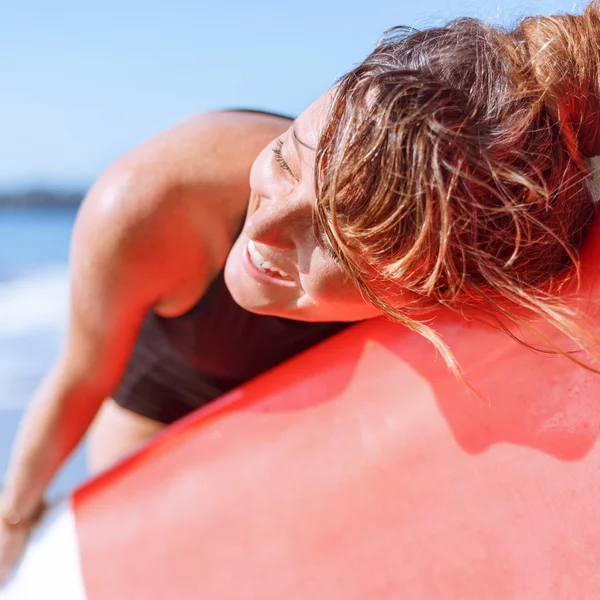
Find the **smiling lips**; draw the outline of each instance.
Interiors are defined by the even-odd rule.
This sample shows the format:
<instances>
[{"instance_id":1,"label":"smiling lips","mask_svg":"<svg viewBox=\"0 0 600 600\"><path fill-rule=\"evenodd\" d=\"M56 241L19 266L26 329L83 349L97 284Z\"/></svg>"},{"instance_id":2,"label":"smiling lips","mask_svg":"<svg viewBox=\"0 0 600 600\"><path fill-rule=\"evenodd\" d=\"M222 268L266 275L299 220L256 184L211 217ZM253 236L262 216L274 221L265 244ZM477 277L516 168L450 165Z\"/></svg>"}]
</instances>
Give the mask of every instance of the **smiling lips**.
<instances>
[{"instance_id":1,"label":"smiling lips","mask_svg":"<svg viewBox=\"0 0 600 600\"><path fill-rule=\"evenodd\" d=\"M270 275L276 277L291 281L291 277L284 271L277 268L270 262L265 259L256 248L254 241L249 240L247 246L248 254L254 266L262 272Z\"/></svg>"}]
</instances>

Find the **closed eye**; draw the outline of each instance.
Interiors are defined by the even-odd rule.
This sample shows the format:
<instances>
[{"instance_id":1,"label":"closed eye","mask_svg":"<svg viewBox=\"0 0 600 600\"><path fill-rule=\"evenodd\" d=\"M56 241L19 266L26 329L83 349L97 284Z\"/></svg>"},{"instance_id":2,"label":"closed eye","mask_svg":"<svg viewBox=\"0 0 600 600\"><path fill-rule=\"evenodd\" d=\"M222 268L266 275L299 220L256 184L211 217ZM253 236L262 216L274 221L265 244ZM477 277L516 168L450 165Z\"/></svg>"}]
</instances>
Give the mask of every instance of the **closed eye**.
<instances>
[{"instance_id":1,"label":"closed eye","mask_svg":"<svg viewBox=\"0 0 600 600\"><path fill-rule=\"evenodd\" d=\"M323 234L319 239L319 247L331 258L335 261L339 263L339 258Z\"/></svg>"},{"instance_id":2,"label":"closed eye","mask_svg":"<svg viewBox=\"0 0 600 600\"><path fill-rule=\"evenodd\" d=\"M315 220L313 220L313 229L316 240L318 245L321 250L331 258L337 262L339 262L339 257L335 252L328 239L324 231L320 230L320 229L317 225Z\"/></svg>"},{"instance_id":3,"label":"closed eye","mask_svg":"<svg viewBox=\"0 0 600 600\"><path fill-rule=\"evenodd\" d=\"M283 140L279 139L275 140L275 145L272 149L276 161L282 169L283 171L287 173L296 180L298 179L293 172L283 157L282 152L283 144Z\"/></svg>"}]
</instances>

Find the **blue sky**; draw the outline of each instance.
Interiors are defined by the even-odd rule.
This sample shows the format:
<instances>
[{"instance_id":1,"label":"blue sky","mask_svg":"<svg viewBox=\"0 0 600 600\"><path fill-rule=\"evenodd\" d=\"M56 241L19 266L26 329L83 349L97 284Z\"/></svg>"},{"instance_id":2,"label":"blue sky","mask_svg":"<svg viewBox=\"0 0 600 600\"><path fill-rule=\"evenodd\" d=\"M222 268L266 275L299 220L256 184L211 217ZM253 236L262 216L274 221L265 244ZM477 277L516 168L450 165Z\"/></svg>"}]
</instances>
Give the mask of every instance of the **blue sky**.
<instances>
[{"instance_id":1,"label":"blue sky","mask_svg":"<svg viewBox=\"0 0 600 600\"><path fill-rule=\"evenodd\" d=\"M71 0L23 0L0 5L0 188L45 184L75 186L89 183L117 156L155 133L196 112L218 108L246 106L297 114L345 71L361 60L370 50L384 29L400 24L422 27L439 24L465 14L508 26L527 14L580 10L583 4L562 0L428 0L406 2L386 0L278 0L235 1L231 0L104 0L95 4Z\"/></svg>"}]
</instances>

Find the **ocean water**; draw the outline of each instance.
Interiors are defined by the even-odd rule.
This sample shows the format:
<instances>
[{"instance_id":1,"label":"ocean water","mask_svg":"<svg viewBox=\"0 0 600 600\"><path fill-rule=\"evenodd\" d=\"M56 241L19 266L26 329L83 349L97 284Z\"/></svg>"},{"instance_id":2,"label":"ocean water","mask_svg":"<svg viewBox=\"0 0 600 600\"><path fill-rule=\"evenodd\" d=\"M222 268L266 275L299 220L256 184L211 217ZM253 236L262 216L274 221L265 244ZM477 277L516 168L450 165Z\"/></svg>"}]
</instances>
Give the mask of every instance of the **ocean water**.
<instances>
[{"instance_id":1,"label":"ocean water","mask_svg":"<svg viewBox=\"0 0 600 600\"><path fill-rule=\"evenodd\" d=\"M70 237L76 214L75 209L59 208L0 208L0 474L5 471L11 445L20 419L41 379L56 357L65 334L68 304L68 257ZM62 492L69 489L84 478L85 470L81 450L68 465L54 486L55 491Z\"/></svg>"}]
</instances>

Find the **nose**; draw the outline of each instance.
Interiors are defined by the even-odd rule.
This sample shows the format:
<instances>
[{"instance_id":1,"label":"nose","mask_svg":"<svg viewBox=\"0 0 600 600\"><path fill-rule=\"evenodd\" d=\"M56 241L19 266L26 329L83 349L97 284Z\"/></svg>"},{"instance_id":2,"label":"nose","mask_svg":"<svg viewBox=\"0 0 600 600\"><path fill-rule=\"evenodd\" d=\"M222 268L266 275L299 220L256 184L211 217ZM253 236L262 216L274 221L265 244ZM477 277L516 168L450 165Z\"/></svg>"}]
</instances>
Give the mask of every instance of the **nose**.
<instances>
[{"instance_id":1,"label":"nose","mask_svg":"<svg viewBox=\"0 0 600 600\"><path fill-rule=\"evenodd\" d=\"M297 190L278 173L272 155L272 150L269 145L261 153L253 165L250 177L250 184L253 192L246 224L246 234L252 239L260 243L284 250L289 250L295 248L295 238L301 234L303 215L302 202L299 202Z\"/></svg>"},{"instance_id":2,"label":"nose","mask_svg":"<svg viewBox=\"0 0 600 600\"><path fill-rule=\"evenodd\" d=\"M255 241L282 250L289 250L295 247L294 237L296 232L297 216L294 210L289 205L281 204L276 200L260 198L257 202L255 210L249 217L246 223L246 235Z\"/></svg>"}]
</instances>

